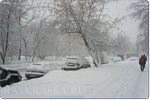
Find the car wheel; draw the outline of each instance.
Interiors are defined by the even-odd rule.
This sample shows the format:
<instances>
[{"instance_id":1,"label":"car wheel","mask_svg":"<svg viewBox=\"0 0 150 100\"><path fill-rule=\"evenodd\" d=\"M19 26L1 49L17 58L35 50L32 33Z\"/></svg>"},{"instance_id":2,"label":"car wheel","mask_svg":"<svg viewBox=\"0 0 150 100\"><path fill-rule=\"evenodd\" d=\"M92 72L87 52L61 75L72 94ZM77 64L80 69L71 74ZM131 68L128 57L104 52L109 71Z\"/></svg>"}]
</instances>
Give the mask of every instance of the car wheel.
<instances>
[{"instance_id":1,"label":"car wheel","mask_svg":"<svg viewBox=\"0 0 150 100\"><path fill-rule=\"evenodd\" d=\"M11 78L10 78L7 83L9 84L7 85L11 85L12 83L12 82Z\"/></svg>"},{"instance_id":2,"label":"car wheel","mask_svg":"<svg viewBox=\"0 0 150 100\"><path fill-rule=\"evenodd\" d=\"M16 82L19 82L20 80L18 76L16 79Z\"/></svg>"},{"instance_id":3,"label":"car wheel","mask_svg":"<svg viewBox=\"0 0 150 100\"><path fill-rule=\"evenodd\" d=\"M32 78L29 77L25 77L30 80Z\"/></svg>"},{"instance_id":4,"label":"car wheel","mask_svg":"<svg viewBox=\"0 0 150 100\"><path fill-rule=\"evenodd\" d=\"M61 70L65 69L63 68L62 66Z\"/></svg>"},{"instance_id":5,"label":"car wheel","mask_svg":"<svg viewBox=\"0 0 150 100\"><path fill-rule=\"evenodd\" d=\"M29 75L25 75L27 79L31 79Z\"/></svg>"}]
</instances>

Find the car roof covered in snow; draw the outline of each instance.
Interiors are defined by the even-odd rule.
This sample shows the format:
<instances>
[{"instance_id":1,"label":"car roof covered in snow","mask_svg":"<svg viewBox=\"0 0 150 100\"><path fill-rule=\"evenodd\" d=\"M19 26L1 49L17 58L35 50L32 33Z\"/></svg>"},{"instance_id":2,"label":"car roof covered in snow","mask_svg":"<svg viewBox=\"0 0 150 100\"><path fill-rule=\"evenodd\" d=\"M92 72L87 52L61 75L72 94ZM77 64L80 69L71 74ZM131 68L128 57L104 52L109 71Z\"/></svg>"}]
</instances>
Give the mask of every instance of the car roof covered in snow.
<instances>
[{"instance_id":1,"label":"car roof covered in snow","mask_svg":"<svg viewBox=\"0 0 150 100\"><path fill-rule=\"evenodd\" d=\"M40 65L51 64L55 64L52 62L37 62L32 64L33 65Z\"/></svg>"},{"instance_id":2,"label":"car roof covered in snow","mask_svg":"<svg viewBox=\"0 0 150 100\"><path fill-rule=\"evenodd\" d=\"M77 58L83 58L83 56L69 56L71 57L67 57L66 59Z\"/></svg>"}]
</instances>

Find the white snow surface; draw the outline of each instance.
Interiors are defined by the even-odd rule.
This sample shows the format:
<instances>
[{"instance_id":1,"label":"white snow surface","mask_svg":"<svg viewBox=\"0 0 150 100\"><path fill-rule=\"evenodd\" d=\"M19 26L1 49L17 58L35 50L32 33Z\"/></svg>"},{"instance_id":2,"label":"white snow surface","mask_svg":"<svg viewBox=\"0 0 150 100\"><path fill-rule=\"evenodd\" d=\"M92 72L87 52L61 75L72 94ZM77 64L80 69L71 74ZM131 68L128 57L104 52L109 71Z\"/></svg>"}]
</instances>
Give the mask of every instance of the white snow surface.
<instances>
[{"instance_id":1,"label":"white snow surface","mask_svg":"<svg viewBox=\"0 0 150 100\"><path fill-rule=\"evenodd\" d=\"M132 61L130 61L126 60L128 61L115 62L111 62L107 64L105 64L98 68L93 66L93 64L91 68L83 69L81 69L77 71L73 71L55 70L51 71L44 76L40 78L30 79L32 80L26 80L16 83L13 84L9 86L9 85L0 89L1 93L1 98L148 98L148 67L148 63L147 63L144 71L142 72L140 71L140 67L138 64L138 60Z\"/></svg>"}]
</instances>

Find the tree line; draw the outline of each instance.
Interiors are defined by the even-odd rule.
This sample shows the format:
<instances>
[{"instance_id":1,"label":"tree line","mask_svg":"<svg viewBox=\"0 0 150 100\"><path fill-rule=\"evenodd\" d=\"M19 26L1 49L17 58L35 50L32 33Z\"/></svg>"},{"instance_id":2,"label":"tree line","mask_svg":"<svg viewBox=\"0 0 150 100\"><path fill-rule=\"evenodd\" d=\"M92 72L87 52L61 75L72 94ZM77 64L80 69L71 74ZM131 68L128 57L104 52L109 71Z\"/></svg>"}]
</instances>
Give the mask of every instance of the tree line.
<instances>
[{"instance_id":1,"label":"tree line","mask_svg":"<svg viewBox=\"0 0 150 100\"><path fill-rule=\"evenodd\" d=\"M38 2L35 0L30 1L26 0L7 0L10 2L6 5L3 5L3 2L0 3L0 58L0 63L4 64L11 61L16 58L21 61L21 56L25 56L25 61L34 61L36 58L43 59L47 56L55 56L59 59L66 56L68 52L72 46L69 47L67 37L70 34L77 34L83 40L87 50L93 58L98 66L101 64L99 54L103 51L110 53L118 52L123 53L135 49L132 45L127 45L131 43L128 38L125 34L119 27L122 23L126 16L120 17L122 18L116 17L118 18L113 19L107 14L103 14L104 10L107 3L113 2L113 0L57 0L42 2ZM46 8L39 12L40 7L43 4L54 10L50 14ZM115 34L115 37L112 36Z\"/></svg>"}]
</instances>

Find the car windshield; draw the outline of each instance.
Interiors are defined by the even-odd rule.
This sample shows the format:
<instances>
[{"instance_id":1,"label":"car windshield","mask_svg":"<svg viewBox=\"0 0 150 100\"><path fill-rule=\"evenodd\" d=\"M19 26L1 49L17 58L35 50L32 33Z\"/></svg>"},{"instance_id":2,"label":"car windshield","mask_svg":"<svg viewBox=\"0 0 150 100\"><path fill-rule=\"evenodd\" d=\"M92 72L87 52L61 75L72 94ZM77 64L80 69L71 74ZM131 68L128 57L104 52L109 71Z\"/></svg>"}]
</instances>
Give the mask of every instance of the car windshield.
<instances>
[{"instance_id":1,"label":"car windshield","mask_svg":"<svg viewBox=\"0 0 150 100\"><path fill-rule=\"evenodd\" d=\"M75 66L75 63L67 63L67 66Z\"/></svg>"}]
</instances>

